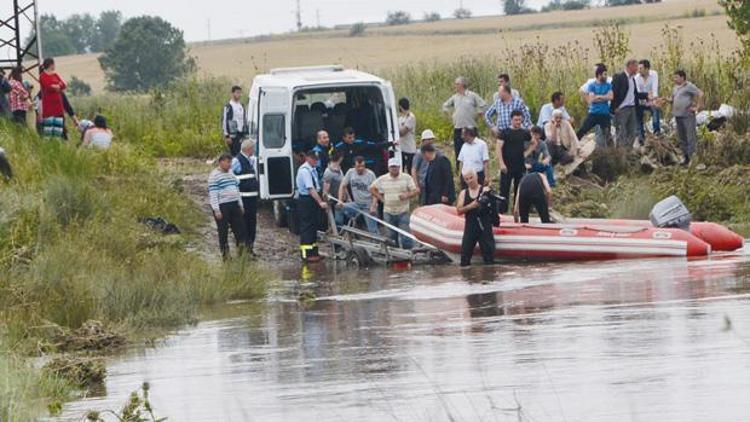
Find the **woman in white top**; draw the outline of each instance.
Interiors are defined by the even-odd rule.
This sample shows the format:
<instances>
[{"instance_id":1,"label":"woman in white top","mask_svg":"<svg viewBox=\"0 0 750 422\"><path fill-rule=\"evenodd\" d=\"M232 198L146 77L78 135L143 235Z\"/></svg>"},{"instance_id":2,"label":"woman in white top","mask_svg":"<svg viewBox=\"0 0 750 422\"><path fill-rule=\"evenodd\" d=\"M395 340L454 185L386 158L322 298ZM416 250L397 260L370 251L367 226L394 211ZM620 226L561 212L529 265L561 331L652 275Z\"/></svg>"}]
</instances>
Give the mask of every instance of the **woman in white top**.
<instances>
[{"instance_id":1,"label":"woman in white top","mask_svg":"<svg viewBox=\"0 0 750 422\"><path fill-rule=\"evenodd\" d=\"M87 129L84 135L82 146L100 149L108 149L111 145L113 134L111 130L107 126L106 118L98 114L94 119L94 127Z\"/></svg>"}]
</instances>

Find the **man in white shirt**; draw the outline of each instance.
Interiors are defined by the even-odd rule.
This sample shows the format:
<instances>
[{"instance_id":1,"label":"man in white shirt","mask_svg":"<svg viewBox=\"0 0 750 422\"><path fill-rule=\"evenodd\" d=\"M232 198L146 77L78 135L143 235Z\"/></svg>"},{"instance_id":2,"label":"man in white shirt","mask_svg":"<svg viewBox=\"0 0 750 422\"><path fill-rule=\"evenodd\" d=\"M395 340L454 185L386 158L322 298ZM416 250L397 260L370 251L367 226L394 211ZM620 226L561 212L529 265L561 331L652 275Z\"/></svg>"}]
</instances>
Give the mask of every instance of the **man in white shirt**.
<instances>
[{"instance_id":1,"label":"man in white shirt","mask_svg":"<svg viewBox=\"0 0 750 422\"><path fill-rule=\"evenodd\" d=\"M570 116L565 107L565 97L563 93L559 91L552 94L550 103L545 104L540 108L537 126L544 129L546 123L552 120L552 115L554 110L560 110L562 113L563 119L567 121L572 125L574 125L574 119Z\"/></svg>"},{"instance_id":2,"label":"man in white shirt","mask_svg":"<svg viewBox=\"0 0 750 422\"><path fill-rule=\"evenodd\" d=\"M647 110L651 115L652 125L652 130L655 135L660 134L660 123L661 111L655 101L659 96L659 80L657 71L651 69L650 61L644 59L639 62L638 69L638 73L635 77L635 81L639 95L639 99L637 109L637 116L639 132L639 141L642 146L645 141L644 115Z\"/></svg>"},{"instance_id":3,"label":"man in white shirt","mask_svg":"<svg viewBox=\"0 0 750 422\"><path fill-rule=\"evenodd\" d=\"M242 89L238 86L233 86L231 92L231 97L227 104L225 104L222 116L222 128L225 141L233 157L237 155L240 151L242 141L247 131L246 117L244 108L240 102L242 97Z\"/></svg>"},{"instance_id":4,"label":"man in white shirt","mask_svg":"<svg viewBox=\"0 0 750 422\"><path fill-rule=\"evenodd\" d=\"M477 174L478 179L480 184L487 186L489 185L489 161L490 159L487 145L485 141L477 137L477 128L469 127L463 129L462 135L464 142L460 152L457 158L460 174L463 174L465 170L474 170ZM462 176L461 183L463 188L467 188Z\"/></svg>"}]
</instances>

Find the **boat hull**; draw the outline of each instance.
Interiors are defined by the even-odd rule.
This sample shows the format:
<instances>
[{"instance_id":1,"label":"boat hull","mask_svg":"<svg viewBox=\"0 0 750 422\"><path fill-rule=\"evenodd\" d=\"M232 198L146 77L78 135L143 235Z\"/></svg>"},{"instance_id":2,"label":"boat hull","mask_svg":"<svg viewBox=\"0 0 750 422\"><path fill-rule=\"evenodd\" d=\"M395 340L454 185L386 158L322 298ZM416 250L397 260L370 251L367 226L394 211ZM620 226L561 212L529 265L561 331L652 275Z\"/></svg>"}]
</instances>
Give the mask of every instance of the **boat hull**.
<instances>
[{"instance_id":1,"label":"boat hull","mask_svg":"<svg viewBox=\"0 0 750 422\"><path fill-rule=\"evenodd\" d=\"M564 224L521 224L509 222L505 218L500 226L493 229L496 246L495 258L543 260L598 260L664 257L698 257L710 255L712 249L709 244L690 233L679 229L662 229L650 227L609 224L607 220L602 220L595 224L568 223ZM410 227L413 234L422 241L429 243L451 254L459 254L463 235L464 217L458 215L455 208L445 205L434 205L419 208L412 214ZM481 254L477 247L475 255Z\"/></svg>"}]
</instances>

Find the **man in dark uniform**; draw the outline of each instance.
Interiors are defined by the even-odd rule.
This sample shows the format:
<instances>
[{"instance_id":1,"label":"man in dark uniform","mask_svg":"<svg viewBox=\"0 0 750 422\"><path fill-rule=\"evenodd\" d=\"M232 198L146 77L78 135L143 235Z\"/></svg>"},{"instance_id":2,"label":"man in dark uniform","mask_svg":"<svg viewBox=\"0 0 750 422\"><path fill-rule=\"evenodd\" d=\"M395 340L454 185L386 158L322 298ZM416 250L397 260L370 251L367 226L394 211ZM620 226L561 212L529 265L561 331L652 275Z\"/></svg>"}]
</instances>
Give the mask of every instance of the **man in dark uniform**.
<instances>
[{"instance_id":1,"label":"man in dark uniform","mask_svg":"<svg viewBox=\"0 0 750 422\"><path fill-rule=\"evenodd\" d=\"M331 146L328 132L324 130L317 131L316 140L318 141L312 150L316 155L317 159L317 164L316 169L318 174L319 180L322 180L324 172L328 166L333 149Z\"/></svg>"},{"instance_id":2,"label":"man in dark uniform","mask_svg":"<svg viewBox=\"0 0 750 422\"><path fill-rule=\"evenodd\" d=\"M318 255L317 239L317 234L320 218L320 211L328 208L328 204L320 197L321 184L316 172L317 159L316 154L312 151L305 153L305 162L299 167L296 179L296 184L298 195L298 204L297 209L300 216L300 247L302 260L305 262L318 262L323 258Z\"/></svg>"},{"instance_id":3,"label":"man in dark uniform","mask_svg":"<svg viewBox=\"0 0 750 422\"><path fill-rule=\"evenodd\" d=\"M386 141L382 142L366 141L357 138L353 128L348 127L343 130L342 140L335 145L335 150L340 151L343 156L343 160L341 166L342 171L345 173L350 169L354 167L354 157L359 156L364 156L366 167L371 170L377 175L381 175L386 172L385 161L386 150L391 144Z\"/></svg>"},{"instance_id":4,"label":"man in dark uniform","mask_svg":"<svg viewBox=\"0 0 750 422\"><path fill-rule=\"evenodd\" d=\"M250 255L255 255L253 249L256 236L257 218L257 205L259 190L259 185L257 177L257 158L255 155L255 141L248 139L242 142L240 153L233 158L231 169L239 181L239 189L244 209L243 219L246 227L248 251Z\"/></svg>"}]
</instances>

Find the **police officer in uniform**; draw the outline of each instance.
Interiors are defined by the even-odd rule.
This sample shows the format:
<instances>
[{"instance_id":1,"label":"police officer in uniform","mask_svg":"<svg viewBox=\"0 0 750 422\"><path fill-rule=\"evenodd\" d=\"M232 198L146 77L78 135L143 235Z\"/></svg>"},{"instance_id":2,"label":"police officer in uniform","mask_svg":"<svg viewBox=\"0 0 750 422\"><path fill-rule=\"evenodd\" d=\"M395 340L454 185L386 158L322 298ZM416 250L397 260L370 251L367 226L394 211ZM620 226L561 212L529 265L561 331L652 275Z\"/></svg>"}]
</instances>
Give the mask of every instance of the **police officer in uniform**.
<instances>
[{"instance_id":1,"label":"police officer in uniform","mask_svg":"<svg viewBox=\"0 0 750 422\"><path fill-rule=\"evenodd\" d=\"M244 209L243 217L247 233L247 239L248 251L250 255L255 255L253 249L256 236L257 218L257 204L259 192L259 185L257 177L257 158L255 155L255 141L250 139L242 141L240 152L233 158L231 169L239 181L239 189Z\"/></svg>"},{"instance_id":2,"label":"police officer in uniform","mask_svg":"<svg viewBox=\"0 0 750 422\"><path fill-rule=\"evenodd\" d=\"M319 180L322 181L323 175L330 161L330 157L334 149L331 146L328 132L324 130L318 131L316 136L317 140L317 144L313 147L312 151L316 154L317 162L316 171L317 169Z\"/></svg>"},{"instance_id":3,"label":"police officer in uniform","mask_svg":"<svg viewBox=\"0 0 750 422\"><path fill-rule=\"evenodd\" d=\"M298 204L297 208L300 218L300 247L302 260L305 262L318 262L323 258L318 255L317 238L317 233L321 209L324 210L328 208L328 204L320 197L321 184L316 172L317 158L315 152L310 151L305 154L305 163L299 167L296 179L296 184L298 195Z\"/></svg>"}]
</instances>

